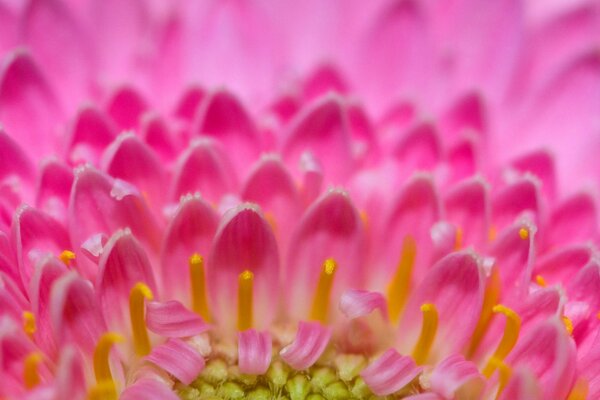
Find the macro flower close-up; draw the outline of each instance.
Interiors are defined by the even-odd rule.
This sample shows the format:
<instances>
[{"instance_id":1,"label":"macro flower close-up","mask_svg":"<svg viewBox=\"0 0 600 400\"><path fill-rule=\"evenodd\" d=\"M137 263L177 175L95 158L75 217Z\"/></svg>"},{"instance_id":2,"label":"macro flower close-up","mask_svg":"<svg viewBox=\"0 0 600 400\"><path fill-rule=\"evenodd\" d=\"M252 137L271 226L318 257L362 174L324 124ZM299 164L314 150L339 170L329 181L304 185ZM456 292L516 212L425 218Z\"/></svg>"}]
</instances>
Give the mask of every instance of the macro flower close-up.
<instances>
[{"instance_id":1,"label":"macro flower close-up","mask_svg":"<svg viewBox=\"0 0 600 400\"><path fill-rule=\"evenodd\" d=\"M270 400L410 399L415 400L600 400L600 276L598 204L600 169L600 0L0 0L0 400Z\"/></svg>"}]
</instances>

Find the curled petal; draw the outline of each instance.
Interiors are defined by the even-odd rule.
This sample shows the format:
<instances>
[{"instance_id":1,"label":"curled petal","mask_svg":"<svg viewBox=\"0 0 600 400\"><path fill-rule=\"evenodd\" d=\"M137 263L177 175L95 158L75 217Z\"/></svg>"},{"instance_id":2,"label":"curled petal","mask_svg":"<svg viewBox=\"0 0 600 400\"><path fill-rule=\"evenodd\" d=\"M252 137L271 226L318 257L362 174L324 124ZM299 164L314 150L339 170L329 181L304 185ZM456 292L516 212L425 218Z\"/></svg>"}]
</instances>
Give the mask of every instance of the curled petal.
<instances>
[{"instance_id":1,"label":"curled petal","mask_svg":"<svg viewBox=\"0 0 600 400\"><path fill-rule=\"evenodd\" d=\"M198 315L187 309L180 303L176 301L168 301L163 303L159 302L151 301L146 303L146 321L148 329L153 332L162 336L175 338L182 337L191 337L207 331L209 327Z\"/></svg>"},{"instance_id":2,"label":"curled petal","mask_svg":"<svg viewBox=\"0 0 600 400\"><path fill-rule=\"evenodd\" d=\"M181 340L170 338L167 342L152 349L152 352L145 358L160 367L172 375L184 384L188 385L198 376L205 366L204 358L193 347Z\"/></svg>"},{"instance_id":3,"label":"curled petal","mask_svg":"<svg viewBox=\"0 0 600 400\"><path fill-rule=\"evenodd\" d=\"M382 293L351 289L344 292L341 297L339 307L342 313L348 318L352 319L367 315L377 309L379 309L383 317L387 319L388 315L387 302Z\"/></svg>"},{"instance_id":4,"label":"curled petal","mask_svg":"<svg viewBox=\"0 0 600 400\"><path fill-rule=\"evenodd\" d=\"M483 391L484 380L477 367L473 362L465 360L462 355L455 354L450 356L438 364L434 369L430 377L430 381L431 389L435 392L441 394L444 398L449 399L453 398L462 387L468 384L474 384L480 387L471 389Z\"/></svg>"},{"instance_id":5,"label":"curled petal","mask_svg":"<svg viewBox=\"0 0 600 400\"><path fill-rule=\"evenodd\" d=\"M365 369L360 374L373 393L380 396L391 394L399 390L405 386L418 376L422 372L422 368L416 366L414 360L409 357L401 355L393 349L389 349Z\"/></svg>"},{"instance_id":6,"label":"curled petal","mask_svg":"<svg viewBox=\"0 0 600 400\"><path fill-rule=\"evenodd\" d=\"M324 351L331 337L332 332L331 328L327 328L316 322L306 322L300 321L298 327L296 337L292 343L283 348L280 352L280 356L288 365L297 370L302 370L308 368L314 364Z\"/></svg>"},{"instance_id":7,"label":"curled petal","mask_svg":"<svg viewBox=\"0 0 600 400\"><path fill-rule=\"evenodd\" d=\"M268 331L258 331L253 329L249 329L238 333L238 360L240 372L245 374L260 375L265 373L269 367L272 355L272 344L271 337Z\"/></svg>"},{"instance_id":8,"label":"curled petal","mask_svg":"<svg viewBox=\"0 0 600 400\"><path fill-rule=\"evenodd\" d=\"M174 391L163 383L155 379L145 378L147 379L141 379L129 386L121 393L119 398L122 400L138 400L142 399L147 400L179 400L179 398Z\"/></svg>"}]
</instances>

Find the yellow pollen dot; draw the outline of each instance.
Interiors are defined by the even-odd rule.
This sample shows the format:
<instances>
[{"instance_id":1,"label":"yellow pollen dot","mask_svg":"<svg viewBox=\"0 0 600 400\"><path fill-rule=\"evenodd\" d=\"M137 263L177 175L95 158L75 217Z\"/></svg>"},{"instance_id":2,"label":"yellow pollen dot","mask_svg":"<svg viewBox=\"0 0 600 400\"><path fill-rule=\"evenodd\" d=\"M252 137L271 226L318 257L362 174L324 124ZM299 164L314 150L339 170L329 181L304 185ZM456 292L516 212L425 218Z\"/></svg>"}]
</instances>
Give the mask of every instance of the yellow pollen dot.
<instances>
[{"instance_id":1,"label":"yellow pollen dot","mask_svg":"<svg viewBox=\"0 0 600 400\"><path fill-rule=\"evenodd\" d=\"M489 228L488 235L488 240L491 242L495 240L497 236L497 229L495 225L493 225Z\"/></svg>"},{"instance_id":2,"label":"yellow pollen dot","mask_svg":"<svg viewBox=\"0 0 600 400\"><path fill-rule=\"evenodd\" d=\"M23 375L25 387L29 389L33 388L39 384L41 380L39 375L38 366L43 360L42 354L38 352L32 352L25 358L24 365Z\"/></svg>"},{"instance_id":3,"label":"yellow pollen dot","mask_svg":"<svg viewBox=\"0 0 600 400\"><path fill-rule=\"evenodd\" d=\"M253 287L254 275L250 270L245 270L238 276L238 321L237 323L239 331L243 331L253 327Z\"/></svg>"},{"instance_id":4,"label":"yellow pollen dot","mask_svg":"<svg viewBox=\"0 0 600 400\"><path fill-rule=\"evenodd\" d=\"M333 282L337 268L337 264L334 259L328 258L323 264L319 278L312 305L310 315L310 320L318 321L322 323L326 323L328 318L330 297Z\"/></svg>"},{"instance_id":5,"label":"yellow pollen dot","mask_svg":"<svg viewBox=\"0 0 600 400\"><path fill-rule=\"evenodd\" d=\"M130 314L130 318L132 329L133 339L135 351L138 356L144 356L150 354L151 347L145 321L145 300L153 300L153 294L150 288L144 283L139 282L131 289L129 298Z\"/></svg>"},{"instance_id":6,"label":"yellow pollen dot","mask_svg":"<svg viewBox=\"0 0 600 400\"><path fill-rule=\"evenodd\" d=\"M24 311L22 315L23 323L23 331L31 338L36 331L36 321L35 317L33 313L29 311Z\"/></svg>"},{"instance_id":7,"label":"yellow pollen dot","mask_svg":"<svg viewBox=\"0 0 600 400\"><path fill-rule=\"evenodd\" d=\"M75 253L69 250L63 250L59 256L59 258L67 267L71 266L72 261L75 260L76 256Z\"/></svg>"},{"instance_id":8,"label":"yellow pollen dot","mask_svg":"<svg viewBox=\"0 0 600 400\"><path fill-rule=\"evenodd\" d=\"M420 308L423 314L423 320L421 332L417 343L413 351L412 356L417 364L424 364L427 360L437 332L438 320L439 319L438 312L434 304L426 303L421 306Z\"/></svg>"},{"instance_id":9,"label":"yellow pollen dot","mask_svg":"<svg viewBox=\"0 0 600 400\"><path fill-rule=\"evenodd\" d=\"M459 250L462 248L463 244L463 239L464 233L462 229L463 228L457 227L456 229L455 238L455 242L454 246L455 250Z\"/></svg>"},{"instance_id":10,"label":"yellow pollen dot","mask_svg":"<svg viewBox=\"0 0 600 400\"><path fill-rule=\"evenodd\" d=\"M102 335L98 341L94 352L93 359L95 377L98 384L109 382L114 385L109 363L110 351L114 344L124 342L124 338L119 334L112 332L107 332Z\"/></svg>"},{"instance_id":11,"label":"yellow pollen dot","mask_svg":"<svg viewBox=\"0 0 600 400\"><path fill-rule=\"evenodd\" d=\"M579 378L575 383L567 399L568 400L586 400L588 396L589 384L587 380L583 378Z\"/></svg>"},{"instance_id":12,"label":"yellow pollen dot","mask_svg":"<svg viewBox=\"0 0 600 400\"><path fill-rule=\"evenodd\" d=\"M570 336L571 335L572 335L574 327L572 322L567 316L563 316L562 318L563 324L564 324L566 329Z\"/></svg>"},{"instance_id":13,"label":"yellow pollen dot","mask_svg":"<svg viewBox=\"0 0 600 400\"><path fill-rule=\"evenodd\" d=\"M104 381L97 384L92 387L89 391L87 396L87 400L117 400L118 396L115 384L112 380L110 381Z\"/></svg>"},{"instance_id":14,"label":"yellow pollen dot","mask_svg":"<svg viewBox=\"0 0 600 400\"><path fill-rule=\"evenodd\" d=\"M472 338L466 353L467 358L471 359L475 354L490 324L493 313L493 307L499 301L501 285L500 276L497 268L494 268L485 289L482 309L478 323L472 336Z\"/></svg>"},{"instance_id":15,"label":"yellow pollen dot","mask_svg":"<svg viewBox=\"0 0 600 400\"><path fill-rule=\"evenodd\" d=\"M519 235L522 240L527 240L529 237L529 232L527 228L523 227L519 229Z\"/></svg>"},{"instance_id":16,"label":"yellow pollen dot","mask_svg":"<svg viewBox=\"0 0 600 400\"><path fill-rule=\"evenodd\" d=\"M417 250L415 241L412 236L408 235L404 239L399 262L395 273L388 287L387 294L388 312L391 323L397 323L404 307L409 294L411 278Z\"/></svg>"},{"instance_id":17,"label":"yellow pollen dot","mask_svg":"<svg viewBox=\"0 0 600 400\"><path fill-rule=\"evenodd\" d=\"M540 275L536 275L535 280L538 285L542 287L547 287L547 283L544 278Z\"/></svg>"},{"instance_id":18,"label":"yellow pollen dot","mask_svg":"<svg viewBox=\"0 0 600 400\"><path fill-rule=\"evenodd\" d=\"M198 254L193 254L189 260L189 266L191 286L192 310L200 315L205 321L210 322L211 320L208 306L205 275L204 262L203 257Z\"/></svg>"},{"instance_id":19,"label":"yellow pollen dot","mask_svg":"<svg viewBox=\"0 0 600 400\"><path fill-rule=\"evenodd\" d=\"M490 363L494 366L493 367L499 371L498 383L498 387L495 398L499 399L502 393L509 381L512 374L512 369L505 363L503 361L493 357L490 359Z\"/></svg>"},{"instance_id":20,"label":"yellow pollen dot","mask_svg":"<svg viewBox=\"0 0 600 400\"><path fill-rule=\"evenodd\" d=\"M499 361L503 361L513 348L517 341L519 335L521 324L521 318L511 309L503 305L497 305L493 308L493 312L503 314L506 318L504 333L496 350L484 368L483 373L487 378L491 377L496 368L491 360L495 359Z\"/></svg>"}]
</instances>

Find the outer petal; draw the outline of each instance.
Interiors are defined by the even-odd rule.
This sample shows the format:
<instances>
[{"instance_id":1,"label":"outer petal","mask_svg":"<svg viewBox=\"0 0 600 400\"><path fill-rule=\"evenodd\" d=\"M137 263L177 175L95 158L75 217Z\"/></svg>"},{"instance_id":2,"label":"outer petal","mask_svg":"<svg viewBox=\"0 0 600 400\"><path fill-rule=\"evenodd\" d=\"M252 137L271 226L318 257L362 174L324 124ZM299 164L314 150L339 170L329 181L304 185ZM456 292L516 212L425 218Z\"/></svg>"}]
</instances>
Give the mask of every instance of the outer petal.
<instances>
[{"instance_id":1,"label":"outer petal","mask_svg":"<svg viewBox=\"0 0 600 400\"><path fill-rule=\"evenodd\" d=\"M119 398L122 400L138 400L142 399L147 400L179 400L179 398L173 390L160 381L153 379L140 379L140 380L129 386L121 393Z\"/></svg>"},{"instance_id":2,"label":"outer petal","mask_svg":"<svg viewBox=\"0 0 600 400\"><path fill-rule=\"evenodd\" d=\"M313 365L322 354L330 340L332 331L331 328L327 328L316 322L306 322L300 321L296 337L292 343L285 347L280 351L280 355L283 360L294 369L299 370L306 369Z\"/></svg>"},{"instance_id":3,"label":"outer petal","mask_svg":"<svg viewBox=\"0 0 600 400\"><path fill-rule=\"evenodd\" d=\"M208 330L209 326L196 314L188 310L180 303L176 301L168 301L163 303L152 301L146 303L146 321L148 329L153 332L164 337L170 337L175 338L195 336Z\"/></svg>"},{"instance_id":4,"label":"outer petal","mask_svg":"<svg viewBox=\"0 0 600 400\"><path fill-rule=\"evenodd\" d=\"M146 357L146 360L150 361L163 369L172 375L184 384L189 385L200 373L204 369L205 363L204 358L191 346L179 339L169 339L166 343L153 348L151 354Z\"/></svg>"},{"instance_id":5,"label":"outer petal","mask_svg":"<svg viewBox=\"0 0 600 400\"><path fill-rule=\"evenodd\" d=\"M245 374L260 375L266 372L271 362L272 354L272 345L271 336L268 331L258 331L251 329L238 333L238 363L240 372Z\"/></svg>"},{"instance_id":6,"label":"outer petal","mask_svg":"<svg viewBox=\"0 0 600 400\"><path fill-rule=\"evenodd\" d=\"M406 356L402 356L393 349L389 349L382 355L361 372L361 376L369 387L376 395L383 396L391 394L399 390L405 386L418 376L422 372L422 368L416 366L412 358Z\"/></svg>"}]
</instances>

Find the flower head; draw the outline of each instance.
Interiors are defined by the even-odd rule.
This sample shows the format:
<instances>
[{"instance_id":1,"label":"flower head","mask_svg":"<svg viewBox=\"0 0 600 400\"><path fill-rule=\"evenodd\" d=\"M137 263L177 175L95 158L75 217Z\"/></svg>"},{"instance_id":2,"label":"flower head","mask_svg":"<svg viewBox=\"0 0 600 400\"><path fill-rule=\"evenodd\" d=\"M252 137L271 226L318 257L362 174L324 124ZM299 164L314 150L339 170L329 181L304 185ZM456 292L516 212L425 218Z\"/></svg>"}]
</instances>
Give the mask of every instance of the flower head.
<instances>
[{"instance_id":1,"label":"flower head","mask_svg":"<svg viewBox=\"0 0 600 400\"><path fill-rule=\"evenodd\" d=\"M463 0L449 2L406 0L307 2L279 1L160 2L34 0L0 4L0 303L0 398L5 399L362 399L379 398L444 399L594 399L600 395L600 281L596 197L585 185L598 182L595 164L600 104L600 8L597 1L559 2Z\"/></svg>"}]
</instances>

